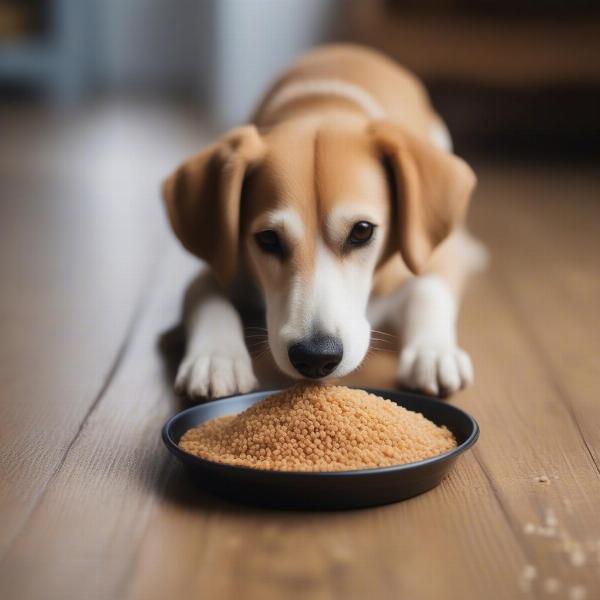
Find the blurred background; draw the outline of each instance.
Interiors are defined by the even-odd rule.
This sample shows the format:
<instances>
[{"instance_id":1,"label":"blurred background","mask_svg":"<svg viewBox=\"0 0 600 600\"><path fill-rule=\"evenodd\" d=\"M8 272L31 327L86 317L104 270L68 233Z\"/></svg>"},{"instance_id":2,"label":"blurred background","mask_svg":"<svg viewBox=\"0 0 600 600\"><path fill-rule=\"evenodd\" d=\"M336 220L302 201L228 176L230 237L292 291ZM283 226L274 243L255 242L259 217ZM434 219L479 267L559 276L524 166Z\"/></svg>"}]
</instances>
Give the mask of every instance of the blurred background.
<instances>
[{"instance_id":1,"label":"blurred background","mask_svg":"<svg viewBox=\"0 0 600 600\"><path fill-rule=\"evenodd\" d=\"M595 151L600 133L600 3L593 0L269 0L19 0L0 0L0 94L3 104L75 108L100 100L127 99L129 108L137 102L168 102L174 110L179 105L198 112L208 130L217 130L244 121L268 81L296 55L318 43L328 41L356 41L378 47L411 68L428 83L436 106L449 123L459 151L502 152L510 156L535 154L588 158Z\"/></svg>"},{"instance_id":2,"label":"blurred background","mask_svg":"<svg viewBox=\"0 0 600 600\"><path fill-rule=\"evenodd\" d=\"M241 595L246 598L310 594L397 597L417 589L436 597L519 597L522 566L540 573L529 597L546 597L541 583L560 583L558 594L598 589L598 569L591 553L600 539L597 503L600 487L600 338L598 334L600 230L600 0L0 0L0 598L17 600L85 598L165 598L179 590L187 596ZM459 341L474 359L477 383L456 400L478 419L485 434L465 468L436 495L375 513L305 516L246 512L197 498L162 450L157 432L169 415L186 403L173 394L174 373L184 348L179 321L183 291L199 264L176 243L159 200L162 179L226 128L245 121L269 80L293 58L317 43L349 40L380 48L422 77L452 134L456 151L471 163L480 180L468 215L470 229L490 248L491 267L472 282L461 309ZM397 355L382 348L345 383L380 388L396 386ZM250 332L248 343L262 388L276 387L270 359ZM564 530L561 539L521 535L554 507ZM584 568L558 546L590 550Z\"/></svg>"}]
</instances>

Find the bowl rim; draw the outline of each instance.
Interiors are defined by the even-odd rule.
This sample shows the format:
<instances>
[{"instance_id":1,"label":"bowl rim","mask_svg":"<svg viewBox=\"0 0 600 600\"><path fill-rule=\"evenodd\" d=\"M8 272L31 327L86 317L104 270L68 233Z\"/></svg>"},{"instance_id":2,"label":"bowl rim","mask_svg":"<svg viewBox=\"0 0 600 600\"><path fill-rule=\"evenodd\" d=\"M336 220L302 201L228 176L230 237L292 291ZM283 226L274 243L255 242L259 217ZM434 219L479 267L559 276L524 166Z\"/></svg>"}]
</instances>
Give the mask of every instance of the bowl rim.
<instances>
[{"instance_id":1,"label":"bowl rim","mask_svg":"<svg viewBox=\"0 0 600 600\"><path fill-rule=\"evenodd\" d=\"M161 435L163 442L169 451L179 458L196 464L201 467L221 470L232 474L267 475L277 478L293 477L298 478L325 478L354 477L382 474L413 471L437 462L442 463L453 457L457 457L476 443L480 434L480 429L477 421L467 412L446 401L412 392L378 388L352 388L362 390L375 394L390 400L384 395L392 393L410 397L433 404L437 403L442 404L461 414L471 424L471 431L463 442L447 452L414 462L388 466L332 471L282 471L256 468L217 462L204 459L189 453L181 449L171 436L171 430L174 424L185 415L196 411L201 405L197 404L181 411L169 418L162 428ZM210 403L225 403L239 400L240 398L264 393L263 397L283 391L281 388L272 390L261 390L244 394L240 394L210 401Z\"/></svg>"}]
</instances>

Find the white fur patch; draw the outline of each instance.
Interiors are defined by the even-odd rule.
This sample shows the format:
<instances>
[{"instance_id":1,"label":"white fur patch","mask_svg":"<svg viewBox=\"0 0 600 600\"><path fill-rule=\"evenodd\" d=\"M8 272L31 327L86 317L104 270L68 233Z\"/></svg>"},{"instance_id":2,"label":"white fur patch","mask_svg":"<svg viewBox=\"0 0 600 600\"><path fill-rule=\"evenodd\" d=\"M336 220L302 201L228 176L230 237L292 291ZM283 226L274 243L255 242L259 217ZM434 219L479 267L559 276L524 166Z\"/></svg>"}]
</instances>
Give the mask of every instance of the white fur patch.
<instances>
[{"instance_id":1,"label":"white fur patch","mask_svg":"<svg viewBox=\"0 0 600 600\"><path fill-rule=\"evenodd\" d=\"M370 118L377 119L386 117L386 112L376 99L364 89L354 84L339 79L308 79L301 81L293 82L282 87L268 102L265 109L265 113L278 110L284 106L308 96L336 96L351 101L365 112Z\"/></svg>"},{"instance_id":2,"label":"white fur patch","mask_svg":"<svg viewBox=\"0 0 600 600\"><path fill-rule=\"evenodd\" d=\"M265 230L266 229L283 230L286 235L294 241L301 240L304 236L304 224L300 216L295 210L289 209L278 209L270 212L260 218L257 223L253 223L252 228L255 231Z\"/></svg>"},{"instance_id":3,"label":"white fur patch","mask_svg":"<svg viewBox=\"0 0 600 600\"><path fill-rule=\"evenodd\" d=\"M430 141L437 147L448 152L453 152L453 143L449 131L443 122L439 120L436 120L431 127L430 134Z\"/></svg>"},{"instance_id":4,"label":"white fur patch","mask_svg":"<svg viewBox=\"0 0 600 600\"><path fill-rule=\"evenodd\" d=\"M340 258L321 240L317 240L314 271L308 279L305 275L296 275L291 281L287 290L273 289L267 291L267 322L271 351L279 368L292 377L299 378L300 374L292 366L288 357L288 347L315 333L338 336L343 343L343 359L330 377L341 377L359 366L368 350L370 339L370 325L366 317L366 309L371 289L373 265L379 252L374 248L362 256L348 257Z\"/></svg>"},{"instance_id":5,"label":"white fur patch","mask_svg":"<svg viewBox=\"0 0 600 600\"><path fill-rule=\"evenodd\" d=\"M219 292L212 279L208 274L202 274L190 287L187 300L188 308L185 320L187 339L185 356L178 370L175 383L176 390L181 393L186 392L189 396L197 398L214 398L251 391L257 384L249 354L245 344L241 320L234 306Z\"/></svg>"},{"instance_id":6,"label":"white fur patch","mask_svg":"<svg viewBox=\"0 0 600 600\"><path fill-rule=\"evenodd\" d=\"M399 382L409 388L420 390L433 395L452 393L469 385L473 379L473 369L469 356L457 346L455 328L457 309L456 301L442 278L436 275L428 275L421 277L416 277L406 283L399 293L399 334L403 344L401 352L397 375Z\"/></svg>"}]
</instances>

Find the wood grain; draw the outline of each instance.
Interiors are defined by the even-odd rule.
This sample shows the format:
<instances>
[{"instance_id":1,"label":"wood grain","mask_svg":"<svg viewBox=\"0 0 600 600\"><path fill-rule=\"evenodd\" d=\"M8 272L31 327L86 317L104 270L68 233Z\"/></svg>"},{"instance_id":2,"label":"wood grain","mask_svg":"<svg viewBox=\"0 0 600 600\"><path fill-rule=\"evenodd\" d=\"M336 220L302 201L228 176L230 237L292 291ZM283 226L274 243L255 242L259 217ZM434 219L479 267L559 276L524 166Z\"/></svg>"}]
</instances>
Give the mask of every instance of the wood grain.
<instances>
[{"instance_id":1,"label":"wood grain","mask_svg":"<svg viewBox=\"0 0 600 600\"><path fill-rule=\"evenodd\" d=\"M168 235L156 196L156 177L144 168L119 168L133 152L142 154L137 163L165 171L201 139L186 115L154 109L143 112L109 105L66 124L44 115L13 119L9 138L31 158L28 170L7 151L12 141L0 141L0 173L6 183L0 208L0 272L5 292L0 297L1 358L0 365L0 594L3 599L149 599L169 597L252 598L544 598L558 585L555 596L568 598L573 586L583 586L590 600L600 587L600 522L598 518L600 437L597 371L600 351L595 323L600 290L596 262L598 251L598 174L572 168L483 165L471 224L493 251L493 264L469 290L461 317L461 339L476 361L477 386L451 400L475 415L483 429L480 441L436 490L399 504L359 511L315 513L260 510L222 501L194 487L160 444L159 430L163 420L182 406L171 390L173 366L182 347L176 329L181 293L195 266ZM357 385L393 386L394 354L376 352L351 381ZM162 150L147 151L149 126L160 122L166 142ZM80 156L83 133L86 147L99 153L108 146L115 153L96 169L90 155ZM106 134L111 122L118 133L126 125L128 143ZM522 579L527 564L536 568L535 580ZM45 134L41 149L34 144L40 128Z\"/></svg>"}]
</instances>

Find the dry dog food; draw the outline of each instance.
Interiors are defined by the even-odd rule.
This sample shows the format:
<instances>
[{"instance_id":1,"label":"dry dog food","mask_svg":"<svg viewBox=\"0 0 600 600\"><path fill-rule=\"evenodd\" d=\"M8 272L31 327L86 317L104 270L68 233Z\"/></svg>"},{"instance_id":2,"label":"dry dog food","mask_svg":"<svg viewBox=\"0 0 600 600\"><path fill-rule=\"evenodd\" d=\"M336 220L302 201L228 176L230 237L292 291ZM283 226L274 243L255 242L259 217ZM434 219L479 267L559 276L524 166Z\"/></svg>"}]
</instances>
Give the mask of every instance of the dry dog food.
<instances>
[{"instance_id":1,"label":"dry dog food","mask_svg":"<svg viewBox=\"0 0 600 600\"><path fill-rule=\"evenodd\" d=\"M414 462L446 452L457 445L452 433L445 427L439 427L418 413L407 410L390 401L364 391L344 387L302 384L266 398L237 415L216 418L186 432L178 445L185 451L210 461L263 469L289 471L333 471L388 466Z\"/></svg>"}]
</instances>

